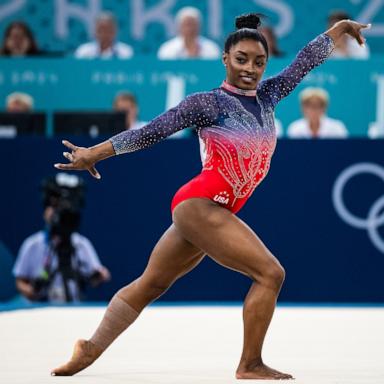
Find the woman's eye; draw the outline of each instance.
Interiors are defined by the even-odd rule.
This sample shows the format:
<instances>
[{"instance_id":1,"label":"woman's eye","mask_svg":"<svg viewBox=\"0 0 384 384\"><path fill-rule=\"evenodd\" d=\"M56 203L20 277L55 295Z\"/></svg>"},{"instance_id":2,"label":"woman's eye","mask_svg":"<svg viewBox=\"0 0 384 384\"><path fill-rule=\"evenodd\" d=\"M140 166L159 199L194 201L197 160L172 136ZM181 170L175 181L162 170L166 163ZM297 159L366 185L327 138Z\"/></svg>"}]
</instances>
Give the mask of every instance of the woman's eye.
<instances>
[{"instance_id":1,"label":"woman's eye","mask_svg":"<svg viewBox=\"0 0 384 384\"><path fill-rule=\"evenodd\" d=\"M237 61L242 64L244 64L246 60L243 58L237 58Z\"/></svg>"},{"instance_id":2,"label":"woman's eye","mask_svg":"<svg viewBox=\"0 0 384 384\"><path fill-rule=\"evenodd\" d=\"M264 63L263 62L259 62L255 64L259 67L263 67L264 65Z\"/></svg>"}]
</instances>

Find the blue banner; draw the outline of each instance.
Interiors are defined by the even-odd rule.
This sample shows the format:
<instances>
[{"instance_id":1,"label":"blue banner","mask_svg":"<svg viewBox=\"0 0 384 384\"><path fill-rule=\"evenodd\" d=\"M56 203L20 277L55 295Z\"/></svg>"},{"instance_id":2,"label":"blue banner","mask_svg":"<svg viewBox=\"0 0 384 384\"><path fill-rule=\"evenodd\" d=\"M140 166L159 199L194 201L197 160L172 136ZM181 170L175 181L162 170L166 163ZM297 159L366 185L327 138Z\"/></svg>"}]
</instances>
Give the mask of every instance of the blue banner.
<instances>
[{"instance_id":1,"label":"blue banner","mask_svg":"<svg viewBox=\"0 0 384 384\"><path fill-rule=\"evenodd\" d=\"M298 141L281 140L278 144L269 175L238 215L251 226L286 268L287 276L281 295L281 301L308 302L384 302L384 172L383 141L356 140L342 141ZM200 171L200 164L197 140L166 140L151 149L107 160L98 166L103 180L96 181L86 174L82 174L87 183L87 197L81 232L92 240L103 262L110 268L113 277L112 282L91 292L89 297L95 300L109 299L114 291L138 276L142 272L152 248L165 229L171 224L170 203L173 195L177 189ZM0 160L2 164L2 187L0 191L0 239L15 256L23 239L43 227L40 185L40 179L55 173L52 164L60 160L63 148L58 140L18 139L10 141L0 141ZM206 258L198 268L182 279L164 296L164 300L242 300L250 284L249 279L223 268ZM75 142L80 145L90 145L94 142L78 138Z\"/></svg>"},{"instance_id":2,"label":"blue banner","mask_svg":"<svg viewBox=\"0 0 384 384\"><path fill-rule=\"evenodd\" d=\"M35 98L35 109L44 111L63 110L111 110L114 97L119 90L130 90L138 96L141 120L148 121L180 101L185 95L199 91L206 91L219 86L225 76L223 65L218 61L209 62L203 61L165 62L154 60L137 59L129 61L79 61L74 59L40 60L10 60L2 59L0 63L0 100L4 100L9 93L16 91L25 91ZM282 101L276 109L276 116L282 123L284 131L295 120L301 117L301 113L298 94L304 87L312 86L321 87L327 90L330 96L329 116L343 121L352 136L366 136L370 127L375 124L384 127L384 59L372 59L368 61L329 61L310 73L290 96ZM270 59L265 77L275 75L291 62L291 59Z\"/></svg>"}]
</instances>

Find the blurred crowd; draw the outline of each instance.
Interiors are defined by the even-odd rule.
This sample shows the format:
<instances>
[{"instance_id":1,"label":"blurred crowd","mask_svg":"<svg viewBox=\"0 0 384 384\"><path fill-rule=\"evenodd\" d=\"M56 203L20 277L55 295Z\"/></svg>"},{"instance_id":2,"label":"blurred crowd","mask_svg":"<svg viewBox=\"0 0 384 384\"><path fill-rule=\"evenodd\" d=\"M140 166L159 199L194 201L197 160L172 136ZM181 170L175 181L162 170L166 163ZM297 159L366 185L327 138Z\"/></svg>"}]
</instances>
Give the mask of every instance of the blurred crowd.
<instances>
[{"instance_id":1,"label":"blurred crowd","mask_svg":"<svg viewBox=\"0 0 384 384\"><path fill-rule=\"evenodd\" d=\"M330 101L330 97L324 89L316 88L310 88L301 92L298 105L302 112L302 118L283 128L281 123L277 118L276 125L279 138L285 136L295 138L343 138L348 136L348 128L340 121L331 118L326 114ZM201 35L202 14L196 7L184 7L175 15L175 23L177 27L177 35L160 45L157 54L158 60L211 59L220 59L222 53L219 44ZM135 56L133 48L128 44L117 39L119 26L114 15L109 12L103 12L95 19L94 37L92 41L85 42L78 47L69 55L79 59L108 59L112 58L125 59L130 59ZM50 56L54 53L41 50L30 27L23 21L13 21L5 30L0 49L0 56L9 57ZM137 129L146 124L139 119L139 107L136 96L127 89L118 93L111 103L111 111L115 111L125 114L125 129ZM363 47L359 46L353 38L346 36L344 40L340 41L332 54L333 59L345 58L365 60L371 56L368 44ZM22 92L13 92L6 97L4 110L8 113L32 113L34 109L34 101L33 96ZM262 31L268 43L271 57L282 57L286 54L281 50L273 27L268 24L262 27ZM330 13L324 30L330 27L340 20L352 18L346 12L338 10ZM6 137L7 133L2 135L0 125L0 137Z\"/></svg>"},{"instance_id":2,"label":"blurred crowd","mask_svg":"<svg viewBox=\"0 0 384 384\"><path fill-rule=\"evenodd\" d=\"M175 19L178 32L176 36L170 40L163 43L159 48L157 55L159 59L185 59L189 58L216 59L220 58L221 54L220 48L215 42L204 37L200 34L201 24L201 13L197 8L191 7L184 7L176 15ZM117 40L118 32L118 24L114 15L110 12L103 12L95 19L94 39L79 46L72 54L75 58L84 59L102 58L106 59L110 58L131 59L134 55L133 47L123 42ZM37 43L32 31L26 22L19 21L14 21L5 29L0 51L0 56L15 57L22 57L42 55L50 55L50 52L42 51Z\"/></svg>"},{"instance_id":3,"label":"blurred crowd","mask_svg":"<svg viewBox=\"0 0 384 384\"><path fill-rule=\"evenodd\" d=\"M189 59L219 59L221 55L221 48L217 43L201 35L202 16L199 9L192 7L184 7L175 15L175 23L177 27L177 35L159 46L157 57L162 60ZM112 12L103 12L95 19L94 39L81 45L70 54L79 59L108 58L130 59L135 55L132 46L117 40L119 26L115 17ZM53 52L44 51L40 49L32 31L28 24L22 21L14 21L8 25L5 30L0 49L0 56L15 57L22 57L53 54ZM370 54L369 48L366 44L362 50L353 38L345 36L345 39L340 42L333 53L333 58L369 59ZM279 43L272 25L266 25L262 27L262 32L267 40L271 57L281 57L285 54L279 47ZM330 12L328 19L328 28L332 27L336 22L346 19L351 19L349 14L340 10Z\"/></svg>"}]
</instances>

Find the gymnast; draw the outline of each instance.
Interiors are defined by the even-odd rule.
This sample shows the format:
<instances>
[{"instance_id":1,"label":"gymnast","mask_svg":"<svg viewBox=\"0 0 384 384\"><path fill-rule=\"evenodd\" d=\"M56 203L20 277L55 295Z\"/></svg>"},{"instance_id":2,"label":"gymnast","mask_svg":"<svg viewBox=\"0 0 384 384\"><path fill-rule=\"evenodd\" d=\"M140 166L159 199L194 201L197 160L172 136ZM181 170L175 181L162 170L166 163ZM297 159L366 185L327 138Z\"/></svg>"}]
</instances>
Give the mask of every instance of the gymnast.
<instances>
[{"instance_id":1,"label":"gymnast","mask_svg":"<svg viewBox=\"0 0 384 384\"><path fill-rule=\"evenodd\" d=\"M278 102L292 91L309 71L324 62L331 53L337 41L347 34L355 38L361 46L366 42L360 31L370 26L347 20L341 21L306 45L298 54L292 63L275 77L261 80L268 62L269 52L266 40L259 30L260 18L258 14L249 14L236 17L236 30L227 37L224 48L223 59L226 71L226 78L218 89L189 95L177 106L159 116L140 129L124 131L104 142L89 148L79 147L67 141L62 143L72 151L63 153L68 162L55 164L56 168L63 170L88 170L95 178L100 179L100 175L95 167L96 163L109 157L146 148L174 133L188 127L195 127L204 146L204 158L202 172L178 190L171 203L172 223L153 249L146 268L141 276L117 292L111 300L100 324L90 340L77 340L73 355L69 362L53 370L52 375L72 375L92 364L117 337L136 320L145 307L166 292L175 281L193 269L207 255L223 266L246 275L251 279L252 284L244 302L243 311L244 335L242 354L236 372L236 379L292 379L292 375L267 367L262 358L263 342L275 308L278 295L284 280L285 272L278 260L267 248L256 234L236 215L267 174L276 144L274 121L274 110Z\"/></svg>"}]
</instances>

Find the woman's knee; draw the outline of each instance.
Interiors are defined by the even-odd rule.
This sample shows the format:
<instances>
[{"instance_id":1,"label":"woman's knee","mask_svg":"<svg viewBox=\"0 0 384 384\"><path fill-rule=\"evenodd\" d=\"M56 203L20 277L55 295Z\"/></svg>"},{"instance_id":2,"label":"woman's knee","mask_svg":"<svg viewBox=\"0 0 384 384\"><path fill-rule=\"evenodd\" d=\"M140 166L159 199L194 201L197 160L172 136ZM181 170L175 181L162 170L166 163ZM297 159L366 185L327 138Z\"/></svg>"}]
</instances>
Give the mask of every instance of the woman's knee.
<instances>
[{"instance_id":1,"label":"woman's knee","mask_svg":"<svg viewBox=\"0 0 384 384\"><path fill-rule=\"evenodd\" d=\"M276 290L276 291L280 291L281 288L285 279L285 270L279 262L274 261L265 266L262 270L259 269L250 276L257 282L270 287Z\"/></svg>"},{"instance_id":2,"label":"woman's knee","mask_svg":"<svg viewBox=\"0 0 384 384\"><path fill-rule=\"evenodd\" d=\"M270 273L270 277L280 289L284 282L286 273L285 270L280 263L276 263L274 267L271 271Z\"/></svg>"}]
</instances>

